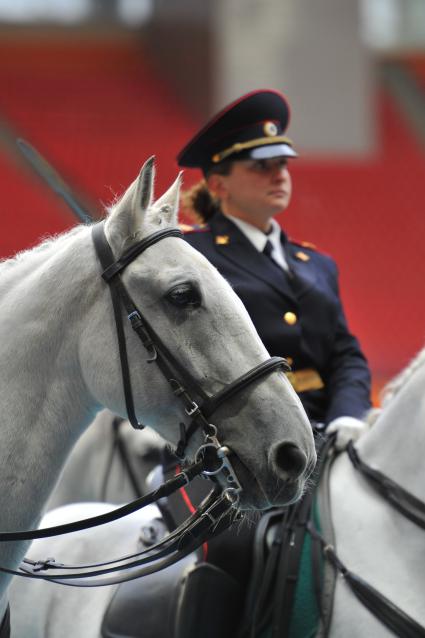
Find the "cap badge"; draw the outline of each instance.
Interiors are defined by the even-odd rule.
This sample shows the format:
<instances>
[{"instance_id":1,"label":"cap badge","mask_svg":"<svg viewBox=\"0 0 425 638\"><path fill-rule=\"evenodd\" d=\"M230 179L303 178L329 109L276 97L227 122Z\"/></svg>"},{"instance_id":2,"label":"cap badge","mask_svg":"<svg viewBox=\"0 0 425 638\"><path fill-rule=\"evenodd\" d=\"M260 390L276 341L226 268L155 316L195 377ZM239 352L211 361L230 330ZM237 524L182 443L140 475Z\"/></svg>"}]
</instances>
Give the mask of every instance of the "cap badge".
<instances>
[{"instance_id":1,"label":"cap badge","mask_svg":"<svg viewBox=\"0 0 425 638\"><path fill-rule=\"evenodd\" d=\"M268 136L272 137L277 135L278 133L278 129L275 123L271 121L268 121L264 123L263 130L265 135Z\"/></svg>"},{"instance_id":2,"label":"cap badge","mask_svg":"<svg viewBox=\"0 0 425 638\"><path fill-rule=\"evenodd\" d=\"M229 244L230 240L230 237L227 235L217 235L215 238L215 243L218 245L225 245Z\"/></svg>"},{"instance_id":3,"label":"cap badge","mask_svg":"<svg viewBox=\"0 0 425 638\"><path fill-rule=\"evenodd\" d=\"M310 256L305 253L302 251L298 251L295 255L296 258L304 262L306 262L310 260Z\"/></svg>"}]
</instances>

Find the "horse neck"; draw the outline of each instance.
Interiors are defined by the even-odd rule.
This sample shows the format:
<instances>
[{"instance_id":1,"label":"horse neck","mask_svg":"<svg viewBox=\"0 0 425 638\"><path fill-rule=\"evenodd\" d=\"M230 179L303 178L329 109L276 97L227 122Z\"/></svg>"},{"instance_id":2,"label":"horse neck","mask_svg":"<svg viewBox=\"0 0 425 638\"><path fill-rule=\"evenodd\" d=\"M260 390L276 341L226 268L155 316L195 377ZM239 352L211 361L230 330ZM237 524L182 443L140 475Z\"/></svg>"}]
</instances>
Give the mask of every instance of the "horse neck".
<instances>
[{"instance_id":1,"label":"horse neck","mask_svg":"<svg viewBox=\"0 0 425 638\"><path fill-rule=\"evenodd\" d=\"M356 446L362 459L376 467L419 498L424 499L425 467L423 460L425 453L425 364L412 374L405 386L398 391L384 408L381 415L368 433L362 437Z\"/></svg>"},{"instance_id":2,"label":"horse neck","mask_svg":"<svg viewBox=\"0 0 425 638\"><path fill-rule=\"evenodd\" d=\"M86 389L79 366L78 351L78 336L88 305L92 303L95 292L96 263L88 228L81 228L28 253L0 267L2 303L0 309L0 353L2 364L0 371L0 405L2 413L0 459L0 526L3 531L22 529L36 526L44 503L74 442L91 419L98 406ZM0 565L17 566L28 543L1 543L0 548ZM0 577L0 596L4 591L7 578Z\"/></svg>"}]
</instances>

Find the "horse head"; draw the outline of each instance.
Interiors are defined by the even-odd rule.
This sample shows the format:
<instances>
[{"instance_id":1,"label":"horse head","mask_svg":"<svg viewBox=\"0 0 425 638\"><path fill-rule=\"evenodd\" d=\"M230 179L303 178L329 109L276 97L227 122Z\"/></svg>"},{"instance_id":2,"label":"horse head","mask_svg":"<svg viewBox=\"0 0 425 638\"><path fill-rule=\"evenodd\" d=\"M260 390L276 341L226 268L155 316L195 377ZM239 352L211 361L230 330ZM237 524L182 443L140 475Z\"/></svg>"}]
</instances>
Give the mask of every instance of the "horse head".
<instances>
[{"instance_id":1,"label":"horse head","mask_svg":"<svg viewBox=\"0 0 425 638\"><path fill-rule=\"evenodd\" d=\"M268 355L242 303L229 285L206 259L181 238L168 236L147 249L128 264L120 276L131 298L179 366L210 397L225 386L267 359ZM209 418L216 428L218 441L230 449L232 463L242 487L241 506L245 508L262 508L291 502L300 496L306 479L314 466L315 454L311 427L297 396L283 372L273 371L220 404ZM151 158L144 165L138 177L110 211L105 223L105 235L116 259L156 231L178 227L177 217L181 175L160 199L153 201L154 162ZM81 336L80 357L86 382L97 402L126 417L113 314L108 287L103 283L90 311L90 318ZM132 330L126 325L126 338L135 412L139 422L151 426L173 445L178 442L181 427L190 428L190 418L156 363L148 360L146 350ZM192 459L204 441L204 435L198 430L188 443L187 454Z\"/></svg>"}]
</instances>

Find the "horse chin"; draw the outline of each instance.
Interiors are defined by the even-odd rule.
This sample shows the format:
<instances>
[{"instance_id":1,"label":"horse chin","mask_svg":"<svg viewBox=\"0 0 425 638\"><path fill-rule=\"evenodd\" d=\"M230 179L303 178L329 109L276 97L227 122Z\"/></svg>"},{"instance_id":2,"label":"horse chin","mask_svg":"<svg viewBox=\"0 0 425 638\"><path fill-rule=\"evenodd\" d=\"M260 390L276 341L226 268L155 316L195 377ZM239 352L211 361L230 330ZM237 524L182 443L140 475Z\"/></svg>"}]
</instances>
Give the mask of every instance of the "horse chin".
<instances>
[{"instance_id":1,"label":"horse chin","mask_svg":"<svg viewBox=\"0 0 425 638\"><path fill-rule=\"evenodd\" d=\"M304 493L304 483L299 481L294 483L286 484L279 489L279 494L275 497L268 497L261 488L255 490L251 487L247 495L244 490L240 496L239 507L240 510L259 510L263 511L275 507L279 507L288 506L298 501Z\"/></svg>"},{"instance_id":2,"label":"horse chin","mask_svg":"<svg viewBox=\"0 0 425 638\"><path fill-rule=\"evenodd\" d=\"M232 464L242 488L240 496L239 505L239 510L265 510L275 507L280 507L292 504L299 500L304 492L305 482L305 478L300 478L293 481L283 481L274 476L269 477L267 488L263 486L261 482L254 473L250 471L238 457L232 455Z\"/></svg>"}]
</instances>

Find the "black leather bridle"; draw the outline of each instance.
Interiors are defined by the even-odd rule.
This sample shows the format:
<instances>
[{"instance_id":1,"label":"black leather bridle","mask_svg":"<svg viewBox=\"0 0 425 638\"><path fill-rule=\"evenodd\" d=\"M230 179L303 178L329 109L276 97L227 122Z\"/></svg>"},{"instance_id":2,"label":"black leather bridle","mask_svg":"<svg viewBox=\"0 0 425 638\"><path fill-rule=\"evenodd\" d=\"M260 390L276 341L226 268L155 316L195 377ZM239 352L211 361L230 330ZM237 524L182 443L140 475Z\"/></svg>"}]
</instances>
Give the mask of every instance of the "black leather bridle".
<instances>
[{"instance_id":1,"label":"black leather bridle","mask_svg":"<svg viewBox=\"0 0 425 638\"><path fill-rule=\"evenodd\" d=\"M215 487L191 517L163 540L145 550L111 561L89 565L72 566L57 562L51 558L42 561L24 560L18 571L0 567L1 572L24 577L49 580L58 583L85 587L114 584L152 573L176 562L196 549L217 532L231 524L237 515L237 506L242 488L228 458L231 451L217 440L217 427L209 422L209 418L219 406L254 382L277 370L290 370L287 361L280 357L272 357L226 385L214 395L209 396L166 346L134 303L121 279L121 272L137 257L151 246L168 237L184 238L179 229L168 229L157 231L133 245L116 260L104 233L104 222L92 226L92 236L98 258L103 269L102 276L110 288L117 334L126 407L129 419L135 428L143 428L136 418L126 343L122 309L124 308L128 320L149 354L148 362L157 364L170 385L175 396L183 401L186 413L191 419L188 429L180 423L180 438L176 452L183 458L189 439L201 427L205 438L195 457L195 462L159 488L129 504L101 516L49 528L16 532L0 532L0 542L30 540L60 535L84 529L116 520L172 493L200 474L213 479ZM56 576L46 575L46 570L60 571ZM98 578L119 571L119 576Z\"/></svg>"},{"instance_id":2,"label":"black leather bridle","mask_svg":"<svg viewBox=\"0 0 425 638\"><path fill-rule=\"evenodd\" d=\"M183 238L183 234L177 229L166 229L155 232L131 247L119 259L115 259L104 232L103 221L92 227L93 239L98 257L103 269L102 277L109 286L113 305L118 341L126 407L130 423L136 428L143 428L136 418L124 332L122 306L132 327L149 353L149 362L155 361L170 385L174 394L184 402L186 414L191 417L191 423L187 431L181 427L181 437L176 450L178 456L183 457L188 442L196 430L202 428L207 437L217 434L212 429L208 419L220 405L255 381L277 369L290 370L286 360L280 357L271 357L234 381L228 384L213 396L209 396L172 353L147 321L130 296L120 277L120 273L138 256L151 246L168 237L176 237Z\"/></svg>"}]
</instances>

